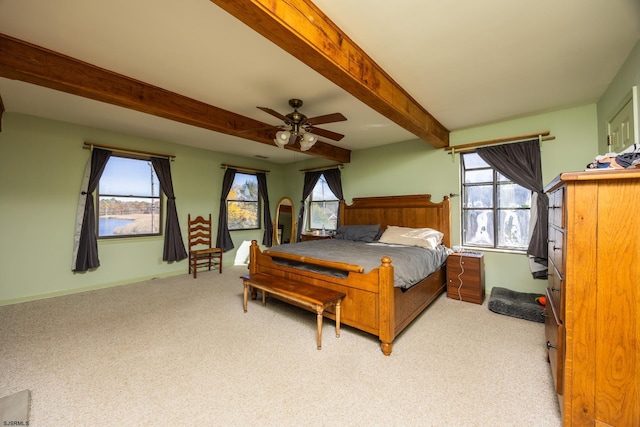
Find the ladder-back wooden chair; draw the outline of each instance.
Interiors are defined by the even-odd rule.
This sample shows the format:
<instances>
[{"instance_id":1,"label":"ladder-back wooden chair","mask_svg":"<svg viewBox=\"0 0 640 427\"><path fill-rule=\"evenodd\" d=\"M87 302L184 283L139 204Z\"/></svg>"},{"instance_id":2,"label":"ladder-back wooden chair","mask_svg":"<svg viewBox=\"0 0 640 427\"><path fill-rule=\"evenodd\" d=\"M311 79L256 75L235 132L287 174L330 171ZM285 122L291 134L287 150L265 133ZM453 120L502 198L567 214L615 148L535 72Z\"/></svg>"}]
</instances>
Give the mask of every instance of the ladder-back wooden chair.
<instances>
[{"instance_id":1,"label":"ladder-back wooden chair","mask_svg":"<svg viewBox=\"0 0 640 427\"><path fill-rule=\"evenodd\" d=\"M188 236L189 258L189 274L193 273L194 280L197 276L197 269L207 267L209 271L213 267L217 266L221 274L222 272L222 257L223 253L221 249L212 247L212 224L211 215L210 213L207 221L203 216L198 216L192 220L190 213L188 216Z\"/></svg>"}]
</instances>

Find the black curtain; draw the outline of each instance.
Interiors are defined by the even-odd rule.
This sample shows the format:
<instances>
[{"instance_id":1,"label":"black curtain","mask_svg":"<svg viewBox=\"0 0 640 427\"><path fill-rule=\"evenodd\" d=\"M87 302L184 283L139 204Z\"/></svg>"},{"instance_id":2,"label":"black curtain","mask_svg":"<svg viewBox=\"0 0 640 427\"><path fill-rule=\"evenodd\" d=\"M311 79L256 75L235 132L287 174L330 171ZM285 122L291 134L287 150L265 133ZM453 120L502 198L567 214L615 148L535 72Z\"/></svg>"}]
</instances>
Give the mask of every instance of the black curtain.
<instances>
[{"instance_id":1,"label":"black curtain","mask_svg":"<svg viewBox=\"0 0 640 427\"><path fill-rule=\"evenodd\" d=\"M326 180L327 184L329 188L338 199L341 203L344 200L341 179L341 173L340 169L336 168L322 171ZM338 217L337 220L337 225L340 226L340 218ZM340 211L338 209L338 216L339 216Z\"/></svg>"},{"instance_id":2,"label":"black curtain","mask_svg":"<svg viewBox=\"0 0 640 427\"><path fill-rule=\"evenodd\" d=\"M341 173L340 169L336 168L334 169L330 169L322 171L329 187L333 193L339 200L343 200L343 192L341 180Z\"/></svg>"},{"instance_id":3,"label":"black curtain","mask_svg":"<svg viewBox=\"0 0 640 427\"><path fill-rule=\"evenodd\" d=\"M227 219L227 205L226 200L232 186L237 169L227 168L224 175L220 203L220 209L216 247L221 248L224 253L234 248L233 242L230 235Z\"/></svg>"},{"instance_id":4,"label":"black curtain","mask_svg":"<svg viewBox=\"0 0 640 427\"><path fill-rule=\"evenodd\" d=\"M258 188L260 196L261 196L264 202L263 212L263 220L265 229L262 244L268 247L272 247L273 231L273 227L270 212L269 199L268 195L266 173L257 173Z\"/></svg>"},{"instance_id":5,"label":"black curtain","mask_svg":"<svg viewBox=\"0 0 640 427\"><path fill-rule=\"evenodd\" d=\"M323 171L310 171L305 173L302 197L298 219L297 236L298 236L297 241L300 241L304 225L305 205L305 201L312 192Z\"/></svg>"},{"instance_id":6,"label":"black curtain","mask_svg":"<svg viewBox=\"0 0 640 427\"><path fill-rule=\"evenodd\" d=\"M163 256L163 261L179 261L188 257L182 237L177 212L169 159L163 158L151 157L151 161L163 191L167 198L166 209L167 213L166 215L164 245Z\"/></svg>"},{"instance_id":7,"label":"black curtain","mask_svg":"<svg viewBox=\"0 0 640 427\"><path fill-rule=\"evenodd\" d=\"M533 192L536 197L532 197L535 207L535 212L531 212L532 220L535 219L529 245L526 253L534 258L534 262L542 266L533 271L534 278L547 278L546 269L548 250L547 242L548 234L548 196L544 193L542 176L540 148L539 139L521 142L481 148L476 149L477 154L492 167L507 178Z\"/></svg>"},{"instance_id":8,"label":"black curtain","mask_svg":"<svg viewBox=\"0 0 640 427\"><path fill-rule=\"evenodd\" d=\"M112 151L95 148L92 150L91 165L91 170L87 190L81 192L86 198L77 254L74 271L77 272L84 272L92 268L96 268L100 266L98 255L95 209L93 193L96 189L105 167L111 155Z\"/></svg>"}]
</instances>

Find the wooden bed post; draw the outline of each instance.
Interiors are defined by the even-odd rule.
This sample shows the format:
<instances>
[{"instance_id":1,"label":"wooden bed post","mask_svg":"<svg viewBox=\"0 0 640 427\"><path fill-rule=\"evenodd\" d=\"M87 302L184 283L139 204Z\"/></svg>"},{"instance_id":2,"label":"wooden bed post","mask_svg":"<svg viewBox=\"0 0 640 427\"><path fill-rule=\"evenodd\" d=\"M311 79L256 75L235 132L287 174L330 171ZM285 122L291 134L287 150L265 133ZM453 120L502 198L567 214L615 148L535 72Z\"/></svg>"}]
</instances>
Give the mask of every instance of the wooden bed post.
<instances>
[{"instance_id":1,"label":"wooden bed post","mask_svg":"<svg viewBox=\"0 0 640 427\"><path fill-rule=\"evenodd\" d=\"M255 274L259 272L258 263L258 257L260 250L258 244L256 240L252 240L250 248L250 259L249 268L250 274ZM250 287L250 295L252 300L257 300L257 292L254 287Z\"/></svg>"},{"instance_id":2,"label":"wooden bed post","mask_svg":"<svg viewBox=\"0 0 640 427\"><path fill-rule=\"evenodd\" d=\"M255 274L258 272L258 268L257 263L259 247L256 240L252 240L251 242L250 251L250 258L249 269L251 274Z\"/></svg>"},{"instance_id":3,"label":"wooden bed post","mask_svg":"<svg viewBox=\"0 0 640 427\"><path fill-rule=\"evenodd\" d=\"M394 268L391 264L391 260L388 256L381 259L382 264L379 268L379 299L378 303L379 313L379 338L381 341L381 348L384 355L387 356L391 355L393 345L395 325L394 288Z\"/></svg>"}]
</instances>

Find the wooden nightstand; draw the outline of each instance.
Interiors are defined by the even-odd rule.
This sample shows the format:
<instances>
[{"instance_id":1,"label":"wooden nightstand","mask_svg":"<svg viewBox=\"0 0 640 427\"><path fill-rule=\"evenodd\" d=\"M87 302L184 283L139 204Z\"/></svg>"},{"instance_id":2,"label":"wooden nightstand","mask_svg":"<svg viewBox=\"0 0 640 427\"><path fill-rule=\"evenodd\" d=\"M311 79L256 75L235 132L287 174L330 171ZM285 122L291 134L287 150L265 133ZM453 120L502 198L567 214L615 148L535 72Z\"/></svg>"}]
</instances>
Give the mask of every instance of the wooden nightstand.
<instances>
[{"instance_id":1,"label":"wooden nightstand","mask_svg":"<svg viewBox=\"0 0 640 427\"><path fill-rule=\"evenodd\" d=\"M306 233L302 233L301 236L301 241L320 240L330 239L332 238L332 234L322 234Z\"/></svg>"},{"instance_id":2,"label":"wooden nightstand","mask_svg":"<svg viewBox=\"0 0 640 427\"><path fill-rule=\"evenodd\" d=\"M447 297L467 302L482 304L484 300L485 292L484 265L484 258L482 253L452 253L447 259L446 271L447 273Z\"/></svg>"}]
</instances>

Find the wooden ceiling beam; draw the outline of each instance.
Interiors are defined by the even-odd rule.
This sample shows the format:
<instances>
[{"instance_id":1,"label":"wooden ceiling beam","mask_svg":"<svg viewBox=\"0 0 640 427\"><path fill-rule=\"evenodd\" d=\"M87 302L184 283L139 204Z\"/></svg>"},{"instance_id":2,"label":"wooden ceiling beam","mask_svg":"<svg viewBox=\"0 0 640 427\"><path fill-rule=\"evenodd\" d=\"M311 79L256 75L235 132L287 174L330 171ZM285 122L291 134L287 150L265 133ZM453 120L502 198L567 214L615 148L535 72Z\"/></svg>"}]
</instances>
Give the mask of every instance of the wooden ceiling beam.
<instances>
[{"instance_id":1,"label":"wooden ceiling beam","mask_svg":"<svg viewBox=\"0 0 640 427\"><path fill-rule=\"evenodd\" d=\"M116 73L24 41L0 33L0 76L41 86L138 111L182 123L274 146L275 131L266 128L270 125L181 95ZM350 163L350 151L318 140L310 150L302 152L298 147L286 146L287 149L344 163Z\"/></svg>"},{"instance_id":2,"label":"wooden ceiling beam","mask_svg":"<svg viewBox=\"0 0 640 427\"><path fill-rule=\"evenodd\" d=\"M443 148L449 146L449 131L419 104L372 59L318 8L309 0L210 0L214 3L295 57L369 106L420 138L437 148Z\"/></svg>"}]
</instances>

